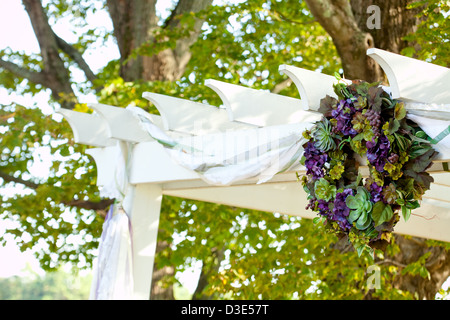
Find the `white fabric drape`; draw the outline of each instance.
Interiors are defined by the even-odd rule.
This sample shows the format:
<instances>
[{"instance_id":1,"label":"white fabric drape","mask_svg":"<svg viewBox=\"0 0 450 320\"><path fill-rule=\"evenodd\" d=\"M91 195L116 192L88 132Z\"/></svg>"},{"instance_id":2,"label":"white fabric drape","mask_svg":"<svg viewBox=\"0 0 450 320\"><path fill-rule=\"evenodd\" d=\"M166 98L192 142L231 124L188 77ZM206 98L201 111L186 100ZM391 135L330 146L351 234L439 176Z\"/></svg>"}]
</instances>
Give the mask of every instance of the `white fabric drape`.
<instances>
[{"instance_id":1,"label":"white fabric drape","mask_svg":"<svg viewBox=\"0 0 450 320\"><path fill-rule=\"evenodd\" d=\"M306 129L312 127L313 123L303 123L226 132L201 136L175 139L166 134L163 130L157 127L142 109L134 107L126 108L133 112L149 135L162 144L173 160L183 167L198 173L200 178L212 185L229 185L236 181L253 178L259 183L267 182L278 173L294 169L298 166L303 150L302 145L306 142L301 133ZM450 116L441 120L440 115L450 109L450 105L434 105L408 102L404 104L408 112L408 117L419 125L430 137L434 138L450 126ZM439 153L441 157L450 157L450 135L433 146Z\"/></svg>"},{"instance_id":2,"label":"white fabric drape","mask_svg":"<svg viewBox=\"0 0 450 320\"><path fill-rule=\"evenodd\" d=\"M132 243L132 231L129 217L123 207L123 203L128 187L128 173L127 162L125 158L121 146L117 145L114 150L114 157L110 160L115 162L115 173L105 185L101 188L100 193L102 197L115 199L115 203L109 210L105 220L99 246L99 254L95 262L93 278L90 295L90 300L127 300L133 298L133 289L134 285L133 274Z\"/></svg>"},{"instance_id":3,"label":"white fabric drape","mask_svg":"<svg viewBox=\"0 0 450 320\"><path fill-rule=\"evenodd\" d=\"M247 179L256 179L258 183L263 183L269 180L278 173L290 170L298 166L303 150L302 145L306 142L301 133L306 129L312 127L313 123L303 123L234 131L175 139L169 136L165 132L155 125L142 109L134 107L128 107L138 118L142 126L149 134L153 138L163 145L173 160L180 165L199 174L200 178L212 185L229 185L237 181Z\"/></svg>"},{"instance_id":4,"label":"white fabric drape","mask_svg":"<svg viewBox=\"0 0 450 320\"><path fill-rule=\"evenodd\" d=\"M96 262L90 297L93 300L123 300L132 299L133 291L132 247L129 220L125 212L119 208L115 208L111 207L103 226L103 230L99 247L99 254Z\"/></svg>"}]
</instances>

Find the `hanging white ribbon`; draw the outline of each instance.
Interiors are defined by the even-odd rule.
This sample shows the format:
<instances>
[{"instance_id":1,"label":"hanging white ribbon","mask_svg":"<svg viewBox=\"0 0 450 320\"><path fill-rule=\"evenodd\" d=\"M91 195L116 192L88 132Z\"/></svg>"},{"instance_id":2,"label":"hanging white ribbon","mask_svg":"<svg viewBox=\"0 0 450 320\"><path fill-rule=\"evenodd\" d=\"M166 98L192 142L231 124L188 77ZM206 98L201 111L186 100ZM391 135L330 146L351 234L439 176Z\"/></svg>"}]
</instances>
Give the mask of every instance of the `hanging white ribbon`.
<instances>
[{"instance_id":1,"label":"hanging white ribbon","mask_svg":"<svg viewBox=\"0 0 450 320\"><path fill-rule=\"evenodd\" d=\"M90 295L90 299L95 300L127 300L133 298L133 290L134 286L133 273L132 244L132 231L129 216L122 206L128 189L128 173L127 162L123 154L123 150L118 144L115 158L116 166L115 174L111 178L108 184L105 184L100 191L100 196L116 199L115 204L111 206L105 219L99 246L99 254L94 266L94 272Z\"/></svg>"},{"instance_id":2,"label":"hanging white ribbon","mask_svg":"<svg viewBox=\"0 0 450 320\"><path fill-rule=\"evenodd\" d=\"M99 247L99 253L94 271L94 275L91 290L90 299L95 300L123 300L132 299L133 295L133 275L131 238L129 220L125 212L120 208L111 206L103 226L103 230Z\"/></svg>"}]
</instances>

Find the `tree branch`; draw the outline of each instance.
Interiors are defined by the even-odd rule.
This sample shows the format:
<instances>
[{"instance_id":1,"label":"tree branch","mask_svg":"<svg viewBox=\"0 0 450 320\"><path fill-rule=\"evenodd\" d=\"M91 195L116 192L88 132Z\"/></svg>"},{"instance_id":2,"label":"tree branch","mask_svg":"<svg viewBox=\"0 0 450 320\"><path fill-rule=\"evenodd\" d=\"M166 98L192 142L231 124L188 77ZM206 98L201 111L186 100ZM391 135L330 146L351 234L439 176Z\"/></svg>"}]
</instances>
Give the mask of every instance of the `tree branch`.
<instances>
[{"instance_id":1,"label":"tree branch","mask_svg":"<svg viewBox=\"0 0 450 320\"><path fill-rule=\"evenodd\" d=\"M57 46L55 35L49 24L48 19L45 13L40 0L22 0L31 22L34 31L40 47L44 63L44 66L49 67L53 66L57 62L61 60L58 54L58 44Z\"/></svg>"},{"instance_id":2,"label":"tree branch","mask_svg":"<svg viewBox=\"0 0 450 320\"><path fill-rule=\"evenodd\" d=\"M44 73L32 71L19 66L16 64L9 61L3 60L0 56L0 67L9 71L12 73L16 76L22 78L24 78L34 83L39 84L46 86L46 78Z\"/></svg>"},{"instance_id":3,"label":"tree branch","mask_svg":"<svg viewBox=\"0 0 450 320\"><path fill-rule=\"evenodd\" d=\"M80 208L85 209L98 211L107 209L110 205L114 203L114 199L103 199L98 202L95 202L87 200L76 200L75 199L68 201L61 201L61 203L67 206ZM40 184L27 180L21 178L17 178L4 172L0 170L0 177L6 182L12 182L21 184L31 189L36 190L39 188Z\"/></svg>"},{"instance_id":4,"label":"tree branch","mask_svg":"<svg viewBox=\"0 0 450 320\"><path fill-rule=\"evenodd\" d=\"M207 8L212 4L212 0L200 0L196 1L188 0L179 0L176 6L172 11L170 16L166 20L164 23L164 28L171 27L169 28L174 28L179 26L179 18L182 14L192 12L196 13L203 10Z\"/></svg>"},{"instance_id":5,"label":"tree branch","mask_svg":"<svg viewBox=\"0 0 450 320\"><path fill-rule=\"evenodd\" d=\"M45 86L51 89L53 98L57 101L60 102L62 107L70 109L74 107L76 101L74 93L71 86L69 71L65 67L64 62L59 55L59 48L56 37L48 22L48 18L45 13L40 0L22 0L39 44L43 61L43 70L42 72L45 76L46 81Z\"/></svg>"},{"instance_id":6,"label":"tree branch","mask_svg":"<svg viewBox=\"0 0 450 320\"><path fill-rule=\"evenodd\" d=\"M85 73L86 77L89 81L94 82L97 78L97 77L83 58L80 52L74 48L71 44L67 43L66 41L55 34L56 40L58 45L60 49L66 53L73 61L77 63L81 70Z\"/></svg>"},{"instance_id":7,"label":"tree branch","mask_svg":"<svg viewBox=\"0 0 450 320\"><path fill-rule=\"evenodd\" d=\"M317 22L317 19L314 18L306 21L298 21L288 17L282 13L276 10L270 11L269 9L269 14L274 17L280 21L284 21L292 24L299 25L308 25Z\"/></svg>"},{"instance_id":8,"label":"tree branch","mask_svg":"<svg viewBox=\"0 0 450 320\"><path fill-rule=\"evenodd\" d=\"M293 79L288 78L279 83L275 85L271 91L271 93L273 93L277 94L283 90L291 85L293 81L291 80Z\"/></svg>"},{"instance_id":9,"label":"tree branch","mask_svg":"<svg viewBox=\"0 0 450 320\"><path fill-rule=\"evenodd\" d=\"M97 211L100 210L104 210L114 203L114 199L103 199L98 202L80 200L62 201L61 203L67 206L75 207L89 210L93 210Z\"/></svg>"},{"instance_id":10,"label":"tree branch","mask_svg":"<svg viewBox=\"0 0 450 320\"><path fill-rule=\"evenodd\" d=\"M372 35L365 32L360 29L353 14L349 0L305 0L311 12L317 20L332 38L341 59L345 75L348 79L359 79L371 82L380 80L382 77L381 69L376 68L376 63L366 55L367 49L374 46L374 41Z\"/></svg>"},{"instance_id":11,"label":"tree branch","mask_svg":"<svg viewBox=\"0 0 450 320\"><path fill-rule=\"evenodd\" d=\"M189 31L189 36L181 38L176 41L176 47L172 51L173 56L175 59L177 67L177 71L175 77L176 79L181 77L185 70L187 64L191 57L190 47L196 42L200 34L204 19L196 18L193 27ZM199 0L195 1L187 0L179 0L175 8L172 12L170 16L166 21L164 27L167 28L176 28L180 27L180 22L179 17L186 13L198 13L208 8L212 4L212 0Z\"/></svg>"},{"instance_id":12,"label":"tree branch","mask_svg":"<svg viewBox=\"0 0 450 320\"><path fill-rule=\"evenodd\" d=\"M37 184L31 181L20 179L22 178L17 178L2 171L0 171L0 178L7 182L13 182L21 184L27 187L35 190L36 189L39 187L39 184Z\"/></svg>"}]
</instances>

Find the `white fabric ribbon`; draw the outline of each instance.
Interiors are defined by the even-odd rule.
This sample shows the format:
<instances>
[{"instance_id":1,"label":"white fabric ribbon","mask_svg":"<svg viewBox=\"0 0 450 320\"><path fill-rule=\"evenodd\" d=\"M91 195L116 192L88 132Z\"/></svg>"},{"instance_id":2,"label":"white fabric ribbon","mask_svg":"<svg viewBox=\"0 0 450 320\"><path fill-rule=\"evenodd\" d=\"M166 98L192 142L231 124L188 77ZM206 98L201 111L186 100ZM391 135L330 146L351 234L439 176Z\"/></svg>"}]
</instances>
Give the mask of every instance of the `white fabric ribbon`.
<instances>
[{"instance_id":1,"label":"white fabric ribbon","mask_svg":"<svg viewBox=\"0 0 450 320\"><path fill-rule=\"evenodd\" d=\"M405 102L405 108L407 111L407 118L416 123L429 137L434 138L450 126L450 104L441 105L433 104L427 104L415 102ZM450 159L450 134L432 146L439 153L438 155L439 159Z\"/></svg>"},{"instance_id":2,"label":"white fabric ribbon","mask_svg":"<svg viewBox=\"0 0 450 320\"><path fill-rule=\"evenodd\" d=\"M133 298L133 290L134 286L133 275L132 240L132 231L129 217L123 208L123 204L128 188L128 173L127 162L123 154L123 149L117 144L114 159L116 166L115 174L111 178L108 184L105 184L100 191L101 196L107 198L112 198L116 200L115 204L111 206L105 219L99 246L99 254L94 265L94 270L90 296L90 300L127 300Z\"/></svg>"},{"instance_id":3,"label":"white fabric ribbon","mask_svg":"<svg viewBox=\"0 0 450 320\"><path fill-rule=\"evenodd\" d=\"M312 126L314 124L309 122L235 131L230 131L175 139L171 137L153 123L151 119L142 109L134 107L127 107L140 121L142 128L148 132L150 136L161 144L176 163L190 170L197 172L201 178L211 185L229 185L237 181L247 179L256 179L258 184L266 182L278 173L290 170L298 166L303 150L302 145L306 142L301 133Z\"/></svg>"},{"instance_id":4,"label":"white fabric ribbon","mask_svg":"<svg viewBox=\"0 0 450 320\"><path fill-rule=\"evenodd\" d=\"M125 212L120 208L111 206L103 226L103 230L99 247L99 253L96 264L94 268L94 275L91 288L90 299L95 300L125 300L132 299L133 295L133 275L132 252L131 237L129 220Z\"/></svg>"}]
</instances>

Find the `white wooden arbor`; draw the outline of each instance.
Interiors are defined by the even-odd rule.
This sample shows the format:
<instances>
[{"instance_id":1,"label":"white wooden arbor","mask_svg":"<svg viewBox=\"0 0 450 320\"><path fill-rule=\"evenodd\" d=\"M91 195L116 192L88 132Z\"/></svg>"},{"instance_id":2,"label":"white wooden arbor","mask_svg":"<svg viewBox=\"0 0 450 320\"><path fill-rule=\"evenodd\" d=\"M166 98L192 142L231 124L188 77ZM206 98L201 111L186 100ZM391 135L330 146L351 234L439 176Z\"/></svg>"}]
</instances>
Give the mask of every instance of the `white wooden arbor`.
<instances>
[{"instance_id":1,"label":"white wooden arbor","mask_svg":"<svg viewBox=\"0 0 450 320\"><path fill-rule=\"evenodd\" d=\"M135 299L149 299L162 195L168 195L309 218L316 217L315 213L306 210L306 195L297 179L294 171L278 174L266 183L256 185L256 179L246 179L227 186L217 186L208 184L196 173L178 165L171 159L161 144L151 138L139 124L137 118L127 109L101 104L92 104L93 114L81 113L63 109L59 111L72 126L75 142L96 147L87 151L97 163L98 177L97 184L101 187L107 185L115 174L117 165L116 158L118 145L127 161L128 175L124 207L130 216L132 226L134 293ZM328 94L334 96L332 85L337 81L334 77L284 64L278 70L291 78L298 89L300 99L288 97L210 79L204 84L219 95L224 104L220 108L156 93L145 93L143 97L155 105L161 114L147 116L170 136L194 139L206 139L212 136L216 137L231 131L242 133L246 130L276 126L293 126L318 120L322 117L317 111L320 100ZM388 78L393 98L430 104L450 104L450 69L441 67L377 49L369 49L367 54L381 65ZM415 210L407 223L402 220L397 225L394 232L450 242L450 173L444 171L446 161L450 161L450 149L439 148L439 158L430 169L435 181L424 197L420 209ZM436 120L436 130L450 124L450 112L431 110L418 106L408 110L410 114L433 116ZM304 169L299 165L295 171L301 174Z\"/></svg>"}]
</instances>

